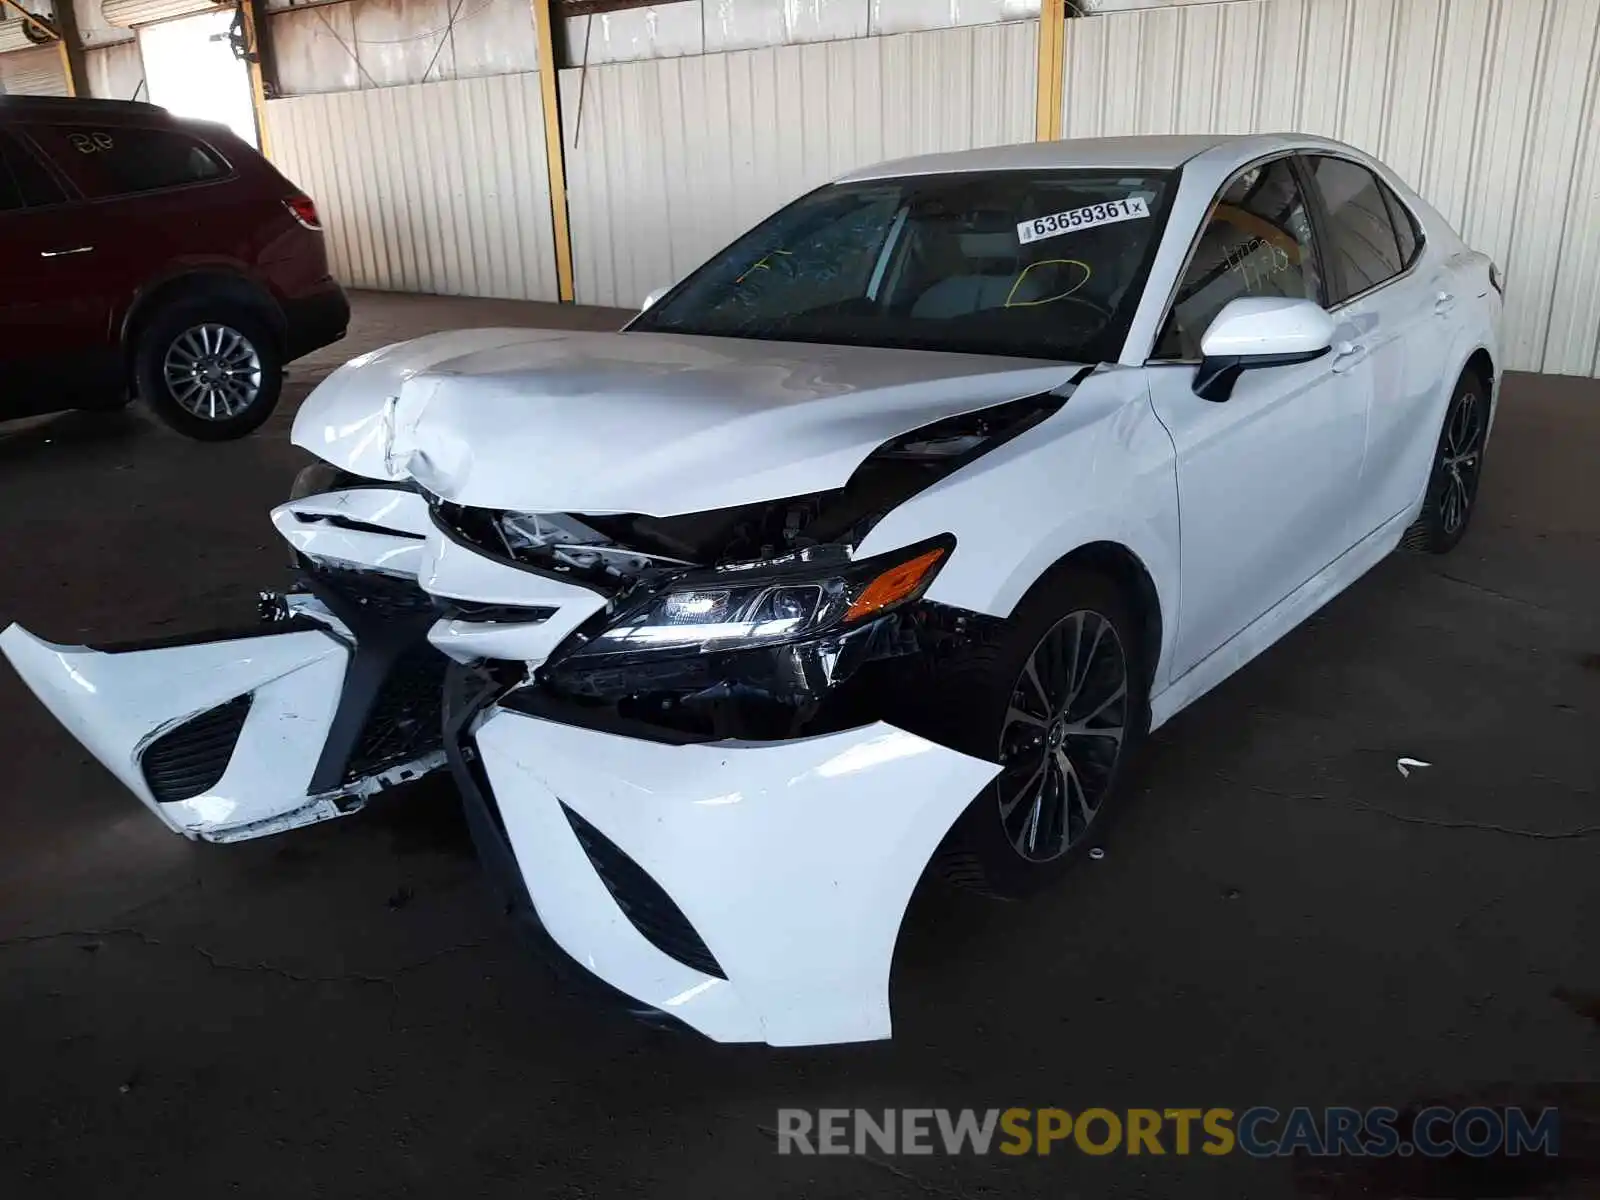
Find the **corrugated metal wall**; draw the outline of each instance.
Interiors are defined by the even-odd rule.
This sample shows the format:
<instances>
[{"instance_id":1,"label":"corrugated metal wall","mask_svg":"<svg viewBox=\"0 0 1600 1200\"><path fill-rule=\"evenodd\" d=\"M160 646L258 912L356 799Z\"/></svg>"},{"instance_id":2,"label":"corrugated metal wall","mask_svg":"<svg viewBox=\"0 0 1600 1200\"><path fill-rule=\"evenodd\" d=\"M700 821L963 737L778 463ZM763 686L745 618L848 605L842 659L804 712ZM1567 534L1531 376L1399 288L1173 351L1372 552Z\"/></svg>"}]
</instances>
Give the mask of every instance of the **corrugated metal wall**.
<instances>
[{"instance_id":1,"label":"corrugated metal wall","mask_svg":"<svg viewBox=\"0 0 1600 1200\"><path fill-rule=\"evenodd\" d=\"M102 0L72 0L81 44L88 49L122 43L132 43L136 36L133 30L126 27L113 25L106 20L102 6Z\"/></svg>"},{"instance_id":2,"label":"corrugated metal wall","mask_svg":"<svg viewBox=\"0 0 1600 1200\"><path fill-rule=\"evenodd\" d=\"M44 95L63 96L68 94L67 80L59 52L53 45L36 49L14 51L0 55L0 92L19 95Z\"/></svg>"},{"instance_id":3,"label":"corrugated metal wall","mask_svg":"<svg viewBox=\"0 0 1600 1200\"><path fill-rule=\"evenodd\" d=\"M801 193L853 167L908 154L1031 140L1034 126L1037 21L609 65L560 72L577 297L580 302L635 307L651 289L673 282L759 219Z\"/></svg>"},{"instance_id":4,"label":"corrugated metal wall","mask_svg":"<svg viewBox=\"0 0 1600 1200\"><path fill-rule=\"evenodd\" d=\"M128 100L136 98L146 99L144 66L138 41L129 41L84 50L84 61L88 87L91 95L98 98Z\"/></svg>"},{"instance_id":5,"label":"corrugated metal wall","mask_svg":"<svg viewBox=\"0 0 1600 1200\"><path fill-rule=\"evenodd\" d=\"M127 28L216 10L215 0L101 0L101 16L109 25Z\"/></svg>"},{"instance_id":6,"label":"corrugated metal wall","mask_svg":"<svg viewBox=\"0 0 1600 1200\"><path fill-rule=\"evenodd\" d=\"M532 71L538 68L536 39L529 0L349 0L345 3L282 7L273 0L268 18L280 95L300 95Z\"/></svg>"},{"instance_id":7,"label":"corrugated metal wall","mask_svg":"<svg viewBox=\"0 0 1600 1200\"><path fill-rule=\"evenodd\" d=\"M1600 3L1595 0L1241 0L1229 3L1106 14L1067 22L1063 132L1068 137L1140 133L1295 130L1332 136L1359 146L1388 163L1433 203L1472 245L1494 256L1508 278L1504 344L1510 368L1600 376Z\"/></svg>"},{"instance_id":8,"label":"corrugated metal wall","mask_svg":"<svg viewBox=\"0 0 1600 1200\"><path fill-rule=\"evenodd\" d=\"M566 19L569 65L597 64L839 40L1038 18L1041 0L675 0L669 3Z\"/></svg>"},{"instance_id":9,"label":"corrugated metal wall","mask_svg":"<svg viewBox=\"0 0 1600 1200\"><path fill-rule=\"evenodd\" d=\"M323 213L333 271L346 285L426 293L546 300L557 299L548 175L537 73L526 73L273 100L267 104L267 125L277 167L314 197Z\"/></svg>"},{"instance_id":10,"label":"corrugated metal wall","mask_svg":"<svg viewBox=\"0 0 1600 1200\"><path fill-rule=\"evenodd\" d=\"M0 54L21 51L36 49L38 45L27 36L26 22L20 18L0 19ZM0 5L0 16L11 11Z\"/></svg>"},{"instance_id":11,"label":"corrugated metal wall","mask_svg":"<svg viewBox=\"0 0 1600 1200\"><path fill-rule=\"evenodd\" d=\"M528 0L352 0L331 4L324 0L266 0L280 95L297 95L537 69L535 35ZM676 0L565 20L564 48L571 66L591 65L809 43L1038 18L1040 0ZM182 3L186 0L105 0L109 4Z\"/></svg>"}]
</instances>

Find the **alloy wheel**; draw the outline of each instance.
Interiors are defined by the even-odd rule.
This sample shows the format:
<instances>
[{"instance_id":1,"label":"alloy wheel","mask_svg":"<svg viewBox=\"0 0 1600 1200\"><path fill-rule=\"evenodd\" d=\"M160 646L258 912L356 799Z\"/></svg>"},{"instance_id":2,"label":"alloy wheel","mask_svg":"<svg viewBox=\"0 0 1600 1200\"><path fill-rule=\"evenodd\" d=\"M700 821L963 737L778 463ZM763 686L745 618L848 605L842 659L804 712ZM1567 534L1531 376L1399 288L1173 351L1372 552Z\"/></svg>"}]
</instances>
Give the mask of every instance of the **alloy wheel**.
<instances>
[{"instance_id":1,"label":"alloy wheel","mask_svg":"<svg viewBox=\"0 0 1600 1200\"><path fill-rule=\"evenodd\" d=\"M1444 486L1440 501L1440 518L1444 533L1448 536L1454 535L1465 524L1476 492L1485 430L1484 411L1476 392L1467 389L1461 393L1449 417L1441 457L1441 467L1444 473Z\"/></svg>"},{"instance_id":2,"label":"alloy wheel","mask_svg":"<svg viewBox=\"0 0 1600 1200\"><path fill-rule=\"evenodd\" d=\"M186 411L204 420L223 420L237 416L250 407L260 393L262 378L261 362L255 347L244 334L226 325L209 323L193 327L178 335L169 346L163 364L163 376L173 399Z\"/></svg>"},{"instance_id":3,"label":"alloy wheel","mask_svg":"<svg viewBox=\"0 0 1600 1200\"><path fill-rule=\"evenodd\" d=\"M1085 610L1068 614L1047 631L1028 658L1015 685L1000 736L999 816L1006 836L1013 849L1027 861L1044 862L1060 857L1080 841L1099 814L1112 780L1128 724L1128 660L1115 628L1103 614Z\"/></svg>"}]
</instances>

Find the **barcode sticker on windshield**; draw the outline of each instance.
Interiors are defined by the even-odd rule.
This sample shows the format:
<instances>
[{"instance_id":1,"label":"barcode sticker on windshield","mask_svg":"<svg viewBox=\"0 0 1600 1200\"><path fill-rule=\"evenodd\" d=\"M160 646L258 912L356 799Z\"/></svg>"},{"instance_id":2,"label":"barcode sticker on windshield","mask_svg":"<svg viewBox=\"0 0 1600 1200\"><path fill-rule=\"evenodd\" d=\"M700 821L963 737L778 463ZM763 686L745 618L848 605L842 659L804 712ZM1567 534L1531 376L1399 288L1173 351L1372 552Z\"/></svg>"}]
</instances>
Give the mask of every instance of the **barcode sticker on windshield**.
<instances>
[{"instance_id":1,"label":"barcode sticker on windshield","mask_svg":"<svg viewBox=\"0 0 1600 1200\"><path fill-rule=\"evenodd\" d=\"M1017 227L1019 241L1024 244L1096 226L1129 220L1150 217L1146 198L1135 196L1091 205L1022 222Z\"/></svg>"}]
</instances>

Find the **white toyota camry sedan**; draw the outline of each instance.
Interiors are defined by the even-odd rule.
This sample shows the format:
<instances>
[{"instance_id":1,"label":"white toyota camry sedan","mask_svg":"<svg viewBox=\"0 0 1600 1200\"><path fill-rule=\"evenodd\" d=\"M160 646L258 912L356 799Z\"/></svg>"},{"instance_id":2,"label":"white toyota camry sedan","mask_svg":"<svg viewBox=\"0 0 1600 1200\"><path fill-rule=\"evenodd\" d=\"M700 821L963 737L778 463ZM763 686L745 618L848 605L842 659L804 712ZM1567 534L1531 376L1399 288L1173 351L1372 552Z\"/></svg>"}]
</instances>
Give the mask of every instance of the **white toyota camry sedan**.
<instances>
[{"instance_id":1,"label":"white toyota camry sedan","mask_svg":"<svg viewBox=\"0 0 1600 1200\"><path fill-rule=\"evenodd\" d=\"M619 333L500 329L435 334L357 357L322 383L299 411L292 438L319 458L270 518L293 549L299 583L265 599L260 624L151 646L58 646L12 625L0 645L34 692L107 768L174 831L218 842L255 837L354 812L381 789L449 764L485 864L515 912L627 1003L722 1040L811 1045L888 1037L890 963L910 893L926 871L1007 898L1047 884L1096 843L1148 733L1263 651L1401 544L1444 553L1461 538L1473 513L1498 385L1498 272L1393 172L1349 146L1288 135L1065 141L904 160L856 172L794 201L657 297Z\"/></svg>"}]
</instances>

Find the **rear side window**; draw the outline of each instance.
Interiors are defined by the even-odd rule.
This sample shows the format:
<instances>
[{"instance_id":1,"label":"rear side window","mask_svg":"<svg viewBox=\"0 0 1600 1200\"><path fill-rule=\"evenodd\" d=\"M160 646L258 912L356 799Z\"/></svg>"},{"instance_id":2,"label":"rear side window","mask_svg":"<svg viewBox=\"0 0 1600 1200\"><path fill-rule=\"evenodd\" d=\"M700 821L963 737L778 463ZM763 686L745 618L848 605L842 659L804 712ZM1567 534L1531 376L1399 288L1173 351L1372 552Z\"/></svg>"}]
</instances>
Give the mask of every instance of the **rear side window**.
<instances>
[{"instance_id":1,"label":"rear side window","mask_svg":"<svg viewBox=\"0 0 1600 1200\"><path fill-rule=\"evenodd\" d=\"M4 141L0 139L0 212L19 210L25 206L20 187L15 178L9 163L9 155Z\"/></svg>"},{"instance_id":2,"label":"rear side window","mask_svg":"<svg viewBox=\"0 0 1600 1200\"><path fill-rule=\"evenodd\" d=\"M130 195L206 182L223 177L228 169L215 153L191 136L172 130L64 125L32 127L29 132L87 198L94 199Z\"/></svg>"},{"instance_id":3,"label":"rear side window","mask_svg":"<svg viewBox=\"0 0 1600 1200\"><path fill-rule=\"evenodd\" d=\"M1422 244L1421 234L1410 212L1392 191L1380 179L1379 184L1387 201L1401 256L1402 269L1409 268L1415 260Z\"/></svg>"},{"instance_id":4,"label":"rear side window","mask_svg":"<svg viewBox=\"0 0 1600 1200\"><path fill-rule=\"evenodd\" d=\"M61 202L64 198L59 187L35 156L5 133L0 132L0 211L45 206Z\"/></svg>"},{"instance_id":5,"label":"rear side window","mask_svg":"<svg viewBox=\"0 0 1600 1200\"><path fill-rule=\"evenodd\" d=\"M1308 156L1308 162L1327 215L1332 246L1327 247L1334 304L1375 287L1403 271L1406 260L1391 217L1384 187L1368 169L1354 162L1332 157Z\"/></svg>"}]
</instances>

